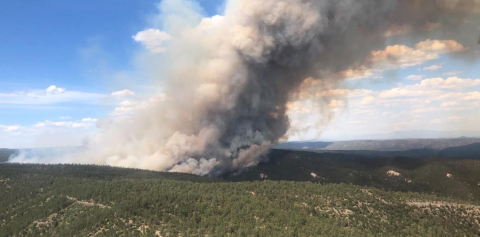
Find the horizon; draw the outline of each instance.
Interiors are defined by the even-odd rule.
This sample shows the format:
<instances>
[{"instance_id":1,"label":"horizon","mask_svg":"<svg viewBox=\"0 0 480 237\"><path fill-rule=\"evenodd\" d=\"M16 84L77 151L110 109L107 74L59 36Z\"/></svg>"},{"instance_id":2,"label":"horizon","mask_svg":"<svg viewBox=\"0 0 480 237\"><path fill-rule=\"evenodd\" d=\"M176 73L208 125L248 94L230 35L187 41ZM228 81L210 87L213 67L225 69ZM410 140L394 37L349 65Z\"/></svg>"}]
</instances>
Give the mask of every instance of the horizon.
<instances>
[{"instance_id":1,"label":"horizon","mask_svg":"<svg viewBox=\"0 0 480 237\"><path fill-rule=\"evenodd\" d=\"M367 139L369 138L363 139L341 140L320 140L316 139L310 140L286 141L279 141L272 145L272 149L275 149L275 145L290 143L328 143L343 142L366 141L390 141L413 140L443 140L466 139L480 139L480 136L459 136L457 137L426 137L418 138L414 137L410 138L409 137L403 138L391 138ZM37 147L31 148L33 147L12 148L0 147L0 149L13 150L38 150L59 149L84 148L81 144L80 146L66 146L44 147Z\"/></svg>"}]
</instances>

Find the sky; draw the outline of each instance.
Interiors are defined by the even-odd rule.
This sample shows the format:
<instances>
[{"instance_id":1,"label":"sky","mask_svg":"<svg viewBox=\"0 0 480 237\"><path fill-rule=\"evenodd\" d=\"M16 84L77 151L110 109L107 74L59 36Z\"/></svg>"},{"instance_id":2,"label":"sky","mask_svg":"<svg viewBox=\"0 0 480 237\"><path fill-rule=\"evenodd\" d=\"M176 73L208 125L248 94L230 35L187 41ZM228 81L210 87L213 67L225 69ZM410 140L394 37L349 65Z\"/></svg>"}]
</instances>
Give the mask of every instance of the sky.
<instances>
[{"instance_id":1,"label":"sky","mask_svg":"<svg viewBox=\"0 0 480 237\"><path fill-rule=\"evenodd\" d=\"M220 0L205 0L190 3L203 14L184 12L175 5L175 0L162 4L157 0L134 1L130 0L100 1L87 0L74 2L55 0L35 1L17 0L13 1L0 1L0 95L0 147L11 148L22 148L68 146L78 146L110 120L127 117L150 100L161 97L162 88L159 82L163 80L162 65L151 65L152 58L159 58L178 33L175 28L166 29L163 23L178 14L188 15L191 19L184 23L198 22L203 18L222 14L224 2ZM417 136L480 136L480 64L478 60L466 60L457 56L467 51L480 56L480 47L466 47L460 43L443 38L423 38L414 42L402 40L402 35L409 29L400 29L385 36L390 39L384 49L374 53L374 68L360 72L352 72L350 78L326 91L314 81L307 80L302 86L305 97L291 102L289 112L292 128L288 140L339 140L383 138ZM331 116L327 118L317 110L326 108L317 105L322 93L337 95L337 99L325 102ZM480 21L474 20L465 22L465 29L480 31ZM403 60L392 66L388 58L392 55Z\"/></svg>"}]
</instances>

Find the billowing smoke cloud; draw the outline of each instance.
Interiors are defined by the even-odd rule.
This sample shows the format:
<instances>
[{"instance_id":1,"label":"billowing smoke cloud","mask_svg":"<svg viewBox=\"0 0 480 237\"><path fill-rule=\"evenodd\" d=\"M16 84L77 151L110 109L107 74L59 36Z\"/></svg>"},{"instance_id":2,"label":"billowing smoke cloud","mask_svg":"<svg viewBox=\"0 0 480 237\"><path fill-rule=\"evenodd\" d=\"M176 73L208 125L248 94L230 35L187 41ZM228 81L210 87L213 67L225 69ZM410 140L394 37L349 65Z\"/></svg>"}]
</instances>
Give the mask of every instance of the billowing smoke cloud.
<instances>
[{"instance_id":1,"label":"billowing smoke cloud","mask_svg":"<svg viewBox=\"0 0 480 237\"><path fill-rule=\"evenodd\" d=\"M476 0L249 0L229 0L224 15L202 20L198 26L186 28L180 32L172 34L174 38L165 53L171 62L168 68L168 81L164 84L165 98L160 100L154 100L131 118L106 125L100 134L89 141L86 151L62 157L62 162L103 164L166 171L185 172L204 175L215 175L256 165L268 151L271 144L285 137L289 127L286 104L299 96L299 88L305 80L318 80L330 85L337 83L344 78L342 72L355 69L364 70L370 67L369 58L371 52L385 48L388 35L404 33L414 38L428 35L432 28L442 28L435 31L438 38L454 39L467 47L476 44L476 35L456 32L465 18L480 11L480 1ZM326 105L323 110L327 118L329 111ZM394 63L396 58L388 59Z\"/></svg>"}]
</instances>

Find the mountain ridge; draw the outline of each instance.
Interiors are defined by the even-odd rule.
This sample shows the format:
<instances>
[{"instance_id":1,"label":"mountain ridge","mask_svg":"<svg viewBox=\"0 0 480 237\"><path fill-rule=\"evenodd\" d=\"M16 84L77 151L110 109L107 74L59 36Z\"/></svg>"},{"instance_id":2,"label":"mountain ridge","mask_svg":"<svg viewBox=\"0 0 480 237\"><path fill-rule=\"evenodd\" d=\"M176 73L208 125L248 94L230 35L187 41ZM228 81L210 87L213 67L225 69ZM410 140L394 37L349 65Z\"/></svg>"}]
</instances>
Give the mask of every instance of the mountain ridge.
<instances>
[{"instance_id":1,"label":"mountain ridge","mask_svg":"<svg viewBox=\"0 0 480 237\"><path fill-rule=\"evenodd\" d=\"M324 142L320 141L302 142L292 142L280 143L273 146L273 148L282 149L296 149L319 150L364 150L387 151L403 151L415 149L429 148L431 149L440 150L452 147L457 147L476 143L480 143L480 138L459 137L459 138L428 139L403 139L381 140L360 140L342 141Z\"/></svg>"}]
</instances>

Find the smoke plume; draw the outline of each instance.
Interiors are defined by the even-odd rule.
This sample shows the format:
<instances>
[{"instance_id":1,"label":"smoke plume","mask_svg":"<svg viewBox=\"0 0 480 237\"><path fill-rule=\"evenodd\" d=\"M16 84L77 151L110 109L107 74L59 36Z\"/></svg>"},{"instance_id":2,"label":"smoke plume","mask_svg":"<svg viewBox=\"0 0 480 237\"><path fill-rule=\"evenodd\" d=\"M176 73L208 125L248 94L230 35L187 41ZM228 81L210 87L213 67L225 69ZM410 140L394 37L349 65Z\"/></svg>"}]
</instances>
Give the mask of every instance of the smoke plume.
<instances>
[{"instance_id":1,"label":"smoke plume","mask_svg":"<svg viewBox=\"0 0 480 237\"><path fill-rule=\"evenodd\" d=\"M453 39L467 46L476 44L477 33L467 34L457 32L465 17L480 13L480 1L475 0L239 0L228 0L224 15L202 20L197 26L185 28L175 35L165 54L171 60L167 72L169 79L163 85L165 98L151 100L145 108L130 118L109 124L96 137L90 138L85 151L61 157L54 162L91 163L165 171L193 173L203 175L217 175L256 165L267 152L272 144L287 136L289 128L288 103L299 97L306 81L318 81L326 85L334 85L344 79L346 70L365 71L372 67L369 60L372 51L384 49L387 43L388 36L405 32L412 40L429 34L431 27L441 27L440 31L436 29L434 37ZM329 109L324 105L322 112L329 118ZM391 63L395 63L396 58L390 58Z\"/></svg>"}]
</instances>

